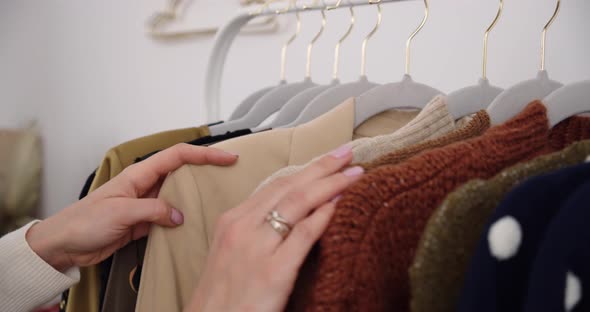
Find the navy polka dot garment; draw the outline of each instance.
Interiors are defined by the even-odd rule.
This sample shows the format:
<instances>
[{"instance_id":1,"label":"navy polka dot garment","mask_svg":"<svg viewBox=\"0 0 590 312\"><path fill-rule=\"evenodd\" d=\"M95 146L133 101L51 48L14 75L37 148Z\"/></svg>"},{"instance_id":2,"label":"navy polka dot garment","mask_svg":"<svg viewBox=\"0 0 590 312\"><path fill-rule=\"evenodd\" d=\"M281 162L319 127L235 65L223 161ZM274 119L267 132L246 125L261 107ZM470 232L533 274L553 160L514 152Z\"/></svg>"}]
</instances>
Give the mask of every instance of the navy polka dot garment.
<instances>
[{"instance_id":1,"label":"navy polka dot garment","mask_svg":"<svg viewBox=\"0 0 590 312\"><path fill-rule=\"evenodd\" d=\"M590 178L590 165L584 164L563 169L553 173L532 178L517 187L506 196L494 213L486 228L468 268L462 293L459 300L458 311L523 311L530 269L546 230L562 205L577 187Z\"/></svg>"},{"instance_id":2,"label":"navy polka dot garment","mask_svg":"<svg viewBox=\"0 0 590 312\"><path fill-rule=\"evenodd\" d=\"M590 178L587 183L577 189L564 205L551 223L532 267L525 307L525 311L529 312L556 311L590 311L590 252Z\"/></svg>"}]
</instances>

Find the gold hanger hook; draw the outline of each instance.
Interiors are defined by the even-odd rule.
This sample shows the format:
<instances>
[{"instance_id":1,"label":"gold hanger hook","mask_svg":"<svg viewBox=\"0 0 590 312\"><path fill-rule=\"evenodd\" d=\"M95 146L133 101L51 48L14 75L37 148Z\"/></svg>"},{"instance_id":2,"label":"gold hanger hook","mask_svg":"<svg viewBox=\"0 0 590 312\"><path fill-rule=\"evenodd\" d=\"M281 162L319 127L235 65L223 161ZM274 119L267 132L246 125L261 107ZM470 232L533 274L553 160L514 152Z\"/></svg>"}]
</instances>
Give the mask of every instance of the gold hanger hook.
<instances>
[{"instance_id":1,"label":"gold hanger hook","mask_svg":"<svg viewBox=\"0 0 590 312\"><path fill-rule=\"evenodd\" d=\"M286 80L286 64L287 50L289 45L297 38L301 31L301 18L299 12L295 12L296 20L297 20L296 25L296 30L294 34L283 44L281 51L281 61L280 78L281 82ZM274 13L281 14L286 12L292 7L296 8L296 0L290 0L287 8L283 10L278 10Z\"/></svg>"},{"instance_id":2,"label":"gold hanger hook","mask_svg":"<svg viewBox=\"0 0 590 312\"><path fill-rule=\"evenodd\" d=\"M496 25L500 18L503 11L504 0L500 0L499 3L499 7L496 16L491 24L487 29L484 34L484 45L483 58L482 77L485 81L487 78L487 71L488 49L488 38L489 34L491 31Z\"/></svg>"},{"instance_id":3,"label":"gold hanger hook","mask_svg":"<svg viewBox=\"0 0 590 312\"><path fill-rule=\"evenodd\" d=\"M322 18L321 23L321 28L308 45L307 49L306 72L305 77L307 78L311 78L311 71L312 51L315 44L320 37L323 33L325 29L325 27L327 23L327 18L325 12L326 8L320 10ZM314 1L314 7L320 1ZM310 7L304 6L304 9L308 9Z\"/></svg>"},{"instance_id":4,"label":"gold hanger hook","mask_svg":"<svg viewBox=\"0 0 590 312\"><path fill-rule=\"evenodd\" d=\"M340 48L345 39L349 37L354 27L356 20L352 4L349 8L351 18L350 20L350 24L347 30L344 35L340 38L335 47L334 55L333 74L333 79L338 79L339 66L340 58ZM335 6L329 7L328 6L327 10L332 10L338 8L343 0L339 0Z\"/></svg>"},{"instance_id":5,"label":"gold hanger hook","mask_svg":"<svg viewBox=\"0 0 590 312\"><path fill-rule=\"evenodd\" d=\"M381 6L380 4L381 0L369 0L369 4L376 4L377 6L377 22L375 26L371 31L365 38L362 43L361 58L361 76L366 76L366 51L368 42L380 27L382 20L382 11Z\"/></svg>"},{"instance_id":6,"label":"gold hanger hook","mask_svg":"<svg viewBox=\"0 0 590 312\"><path fill-rule=\"evenodd\" d=\"M552 16L545 26L544 27L542 32L541 57L541 70L545 70L545 61L546 41L546 36L548 28L552 25L556 18L560 10L560 4L561 0L557 0L557 2L555 10Z\"/></svg>"},{"instance_id":7,"label":"gold hanger hook","mask_svg":"<svg viewBox=\"0 0 590 312\"><path fill-rule=\"evenodd\" d=\"M405 71L406 75L410 75L410 49L412 41L417 34L421 31L425 24L429 16L429 7L428 0L424 0L425 10L424 17L421 23L418 27L410 36L407 40L406 45L406 54L405 67Z\"/></svg>"}]
</instances>

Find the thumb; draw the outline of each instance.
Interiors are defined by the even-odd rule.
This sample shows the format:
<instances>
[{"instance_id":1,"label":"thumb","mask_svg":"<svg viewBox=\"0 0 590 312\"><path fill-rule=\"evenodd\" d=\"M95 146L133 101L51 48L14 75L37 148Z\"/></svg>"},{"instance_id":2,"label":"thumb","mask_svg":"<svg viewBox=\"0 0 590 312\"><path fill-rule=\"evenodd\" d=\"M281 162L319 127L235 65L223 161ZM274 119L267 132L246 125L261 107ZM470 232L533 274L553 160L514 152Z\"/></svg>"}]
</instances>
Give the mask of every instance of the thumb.
<instances>
[{"instance_id":1,"label":"thumb","mask_svg":"<svg viewBox=\"0 0 590 312\"><path fill-rule=\"evenodd\" d=\"M142 223L152 223L167 227L175 227L182 224L184 222L184 218L181 212L171 206L161 199L152 198L130 199L124 198L126 199L120 199L116 206L119 208L114 210L117 211L117 218L119 223L130 227Z\"/></svg>"}]
</instances>

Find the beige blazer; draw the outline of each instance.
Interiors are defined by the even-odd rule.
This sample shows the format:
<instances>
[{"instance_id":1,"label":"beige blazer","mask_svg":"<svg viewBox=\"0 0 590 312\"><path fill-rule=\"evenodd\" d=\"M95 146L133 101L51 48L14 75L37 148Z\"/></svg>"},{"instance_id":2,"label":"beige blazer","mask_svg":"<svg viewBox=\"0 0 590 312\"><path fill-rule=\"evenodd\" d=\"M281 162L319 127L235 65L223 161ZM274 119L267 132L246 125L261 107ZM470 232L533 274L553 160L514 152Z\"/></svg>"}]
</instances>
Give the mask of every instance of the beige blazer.
<instances>
[{"instance_id":1,"label":"beige blazer","mask_svg":"<svg viewBox=\"0 0 590 312\"><path fill-rule=\"evenodd\" d=\"M278 129L251 135L219 143L213 146L224 150L239 153L239 161L232 167L198 166L186 165L169 175L162 186L160 197L184 213L185 223L180 228L171 229L155 226L150 231L136 307L136 311L146 312L153 311L181 311L189 301L202 272L212 238L215 223L222 213L238 205L252 193L260 182L283 167L303 164L317 156L328 152L358 137L359 133L354 130L354 101L348 101L322 116L304 125L289 129ZM392 132L416 116L417 112L387 112L369 120L362 125L362 132L378 135Z\"/></svg>"}]
</instances>

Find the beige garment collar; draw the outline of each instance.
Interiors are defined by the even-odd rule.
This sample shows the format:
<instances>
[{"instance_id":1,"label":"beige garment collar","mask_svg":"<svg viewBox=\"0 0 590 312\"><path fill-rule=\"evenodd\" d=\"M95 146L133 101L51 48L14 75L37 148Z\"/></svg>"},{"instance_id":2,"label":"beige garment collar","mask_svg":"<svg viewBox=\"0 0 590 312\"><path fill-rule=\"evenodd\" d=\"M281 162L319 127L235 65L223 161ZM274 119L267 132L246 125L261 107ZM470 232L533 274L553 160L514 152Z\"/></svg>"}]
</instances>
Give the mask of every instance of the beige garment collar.
<instances>
[{"instance_id":1,"label":"beige garment collar","mask_svg":"<svg viewBox=\"0 0 590 312\"><path fill-rule=\"evenodd\" d=\"M450 114L445 96L437 96L430 101L412 120L394 132L373 137L359 139L352 142L353 158L353 163L368 162L386 154L404 147L419 143L426 140L436 138L456 129L454 117Z\"/></svg>"},{"instance_id":2,"label":"beige garment collar","mask_svg":"<svg viewBox=\"0 0 590 312\"><path fill-rule=\"evenodd\" d=\"M373 160L389 153L427 140L434 139L448 133L456 128L456 124L453 117L449 111L445 96L438 96L431 100L420 113L414 112L415 117L405 125L397 130L389 133L370 137L360 138L349 143L352 149L353 155L353 163L358 163L367 162ZM291 165L280 170L274 173L262 182L258 187L256 191L263 187L277 178L294 174L304 169L308 164L303 165ZM354 98L345 102L345 104L354 106Z\"/></svg>"},{"instance_id":3,"label":"beige garment collar","mask_svg":"<svg viewBox=\"0 0 590 312\"><path fill-rule=\"evenodd\" d=\"M351 141L353 137L354 129L355 107L354 102L345 102L323 115L305 124L299 126L292 129L290 153L288 165L305 163L317 155L317 150L325 150L327 146L332 147L337 147ZM273 131L289 131L289 128L284 130L270 130Z\"/></svg>"},{"instance_id":4,"label":"beige garment collar","mask_svg":"<svg viewBox=\"0 0 590 312\"><path fill-rule=\"evenodd\" d=\"M282 151L289 151L289 156L284 158L289 160L286 166L304 163L317 156L317 151L323 151L327 152L331 149L350 142L358 138L387 135L397 130L412 120L418 115L418 111L402 111L392 110L381 113L371 118L355 129L354 127L355 111L355 103L354 98L351 98L319 117L305 124L289 129L276 129L254 135L271 136L277 135L284 136L290 136L288 149L283 147ZM234 144L229 139L228 143L221 143L216 147L221 147L227 144Z\"/></svg>"}]
</instances>

